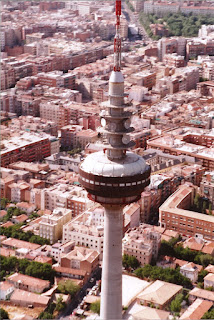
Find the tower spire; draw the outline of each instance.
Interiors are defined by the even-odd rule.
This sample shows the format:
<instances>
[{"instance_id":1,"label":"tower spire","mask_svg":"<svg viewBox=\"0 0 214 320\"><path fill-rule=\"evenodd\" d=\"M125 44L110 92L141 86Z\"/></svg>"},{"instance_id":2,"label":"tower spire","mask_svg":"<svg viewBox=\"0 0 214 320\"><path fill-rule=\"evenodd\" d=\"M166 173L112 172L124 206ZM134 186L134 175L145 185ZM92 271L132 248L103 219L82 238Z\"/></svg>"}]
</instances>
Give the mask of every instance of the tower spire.
<instances>
[{"instance_id":1,"label":"tower spire","mask_svg":"<svg viewBox=\"0 0 214 320\"><path fill-rule=\"evenodd\" d=\"M114 39L114 71L120 71L121 67L121 44L120 29L120 25L121 7L121 0L116 0L115 6L116 20L116 33Z\"/></svg>"}]
</instances>

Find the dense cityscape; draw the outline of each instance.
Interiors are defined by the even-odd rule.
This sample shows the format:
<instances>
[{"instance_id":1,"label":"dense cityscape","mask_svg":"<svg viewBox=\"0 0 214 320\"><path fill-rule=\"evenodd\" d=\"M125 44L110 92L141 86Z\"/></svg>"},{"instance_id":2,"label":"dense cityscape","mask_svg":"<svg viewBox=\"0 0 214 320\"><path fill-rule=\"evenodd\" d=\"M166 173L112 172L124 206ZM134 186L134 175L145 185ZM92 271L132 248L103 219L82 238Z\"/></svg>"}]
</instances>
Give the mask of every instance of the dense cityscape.
<instances>
[{"instance_id":1,"label":"dense cityscape","mask_svg":"<svg viewBox=\"0 0 214 320\"><path fill-rule=\"evenodd\" d=\"M185 0L15 1L3 0L1 4L0 42L1 46L1 156L0 263L0 319L31 320L35 319L96 320L189 320L214 319L214 0Z\"/></svg>"}]
</instances>

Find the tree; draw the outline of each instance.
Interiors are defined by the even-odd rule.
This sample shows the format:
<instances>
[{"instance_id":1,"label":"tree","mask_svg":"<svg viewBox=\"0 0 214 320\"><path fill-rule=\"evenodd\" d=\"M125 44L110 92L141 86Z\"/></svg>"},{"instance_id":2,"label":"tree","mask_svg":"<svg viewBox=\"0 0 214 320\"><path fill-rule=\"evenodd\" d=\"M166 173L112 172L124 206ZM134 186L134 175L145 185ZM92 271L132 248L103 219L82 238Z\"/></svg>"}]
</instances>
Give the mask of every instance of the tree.
<instances>
[{"instance_id":1,"label":"tree","mask_svg":"<svg viewBox=\"0 0 214 320\"><path fill-rule=\"evenodd\" d=\"M6 237L10 237L26 241L33 243L36 243L42 245L51 243L49 241L49 240L33 234L32 232L24 232L20 229L21 225L22 224L19 224L11 226L8 228L0 227L0 231L1 235L5 235Z\"/></svg>"},{"instance_id":2,"label":"tree","mask_svg":"<svg viewBox=\"0 0 214 320\"><path fill-rule=\"evenodd\" d=\"M195 206L198 211L200 207L200 200L199 202L200 198L200 195L198 194L197 193L194 199L194 206Z\"/></svg>"},{"instance_id":3,"label":"tree","mask_svg":"<svg viewBox=\"0 0 214 320\"><path fill-rule=\"evenodd\" d=\"M31 264L29 264L25 271L25 274L45 280L50 280L52 284L54 281L55 271L53 270L51 265L46 263L41 263L34 261L32 261Z\"/></svg>"},{"instance_id":4,"label":"tree","mask_svg":"<svg viewBox=\"0 0 214 320\"><path fill-rule=\"evenodd\" d=\"M212 215L212 205L213 204L209 203L209 209L208 207L209 213L209 215Z\"/></svg>"},{"instance_id":5,"label":"tree","mask_svg":"<svg viewBox=\"0 0 214 320\"><path fill-rule=\"evenodd\" d=\"M213 264L214 260L214 259L211 255L207 254L203 255L202 254L200 258L201 264L205 267L209 265L209 264Z\"/></svg>"},{"instance_id":6,"label":"tree","mask_svg":"<svg viewBox=\"0 0 214 320\"><path fill-rule=\"evenodd\" d=\"M123 256L123 266L127 269L129 268L136 269L140 266L140 262L138 261L136 257L125 254Z\"/></svg>"},{"instance_id":7,"label":"tree","mask_svg":"<svg viewBox=\"0 0 214 320\"><path fill-rule=\"evenodd\" d=\"M206 214L204 213L206 213L207 205L206 201L203 201L202 213Z\"/></svg>"},{"instance_id":8,"label":"tree","mask_svg":"<svg viewBox=\"0 0 214 320\"><path fill-rule=\"evenodd\" d=\"M0 204L0 208L1 210L6 208L6 206L10 201L6 198L2 197L4 198L1 198Z\"/></svg>"},{"instance_id":9,"label":"tree","mask_svg":"<svg viewBox=\"0 0 214 320\"><path fill-rule=\"evenodd\" d=\"M201 283L199 282L203 283L204 279L204 277L209 273L205 270L204 270L200 271L200 273L198 275L198 283Z\"/></svg>"},{"instance_id":10,"label":"tree","mask_svg":"<svg viewBox=\"0 0 214 320\"><path fill-rule=\"evenodd\" d=\"M6 310L2 308L0 308L0 319L2 320L6 319L10 319L9 316L8 312Z\"/></svg>"},{"instance_id":11,"label":"tree","mask_svg":"<svg viewBox=\"0 0 214 320\"><path fill-rule=\"evenodd\" d=\"M38 317L40 319L53 319L54 318L52 313L48 312L44 312L44 311L40 313Z\"/></svg>"},{"instance_id":12,"label":"tree","mask_svg":"<svg viewBox=\"0 0 214 320\"><path fill-rule=\"evenodd\" d=\"M92 303L91 302L90 309L91 311L95 313L100 314L100 301L98 301L100 300L96 301Z\"/></svg>"},{"instance_id":13,"label":"tree","mask_svg":"<svg viewBox=\"0 0 214 320\"><path fill-rule=\"evenodd\" d=\"M181 294L177 294L174 300L171 302L170 307L171 312L180 312L181 308L181 304L183 300L183 294L179 293Z\"/></svg>"},{"instance_id":14,"label":"tree","mask_svg":"<svg viewBox=\"0 0 214 320\"><path fill-rule=\"evenodd\" d=\"M30 261L26 259L20 259L19 264L19 272L24 274L25 272L25 271L30 264Z\"/></svg>"},{"instance_id":15,"label":"tree","mask_svg":"<svg viewBox=\"0 0 214 320\"><path fill-rule=\"evenodd\" d=\"M206 312L203 316L202 319L214 319L214 308L210 309L212 310Z\"/></svg>"},{"instance_id":16,"label":"tree","mask_svg":"<svg viewBox=\"0 0 214 320\"><path fill-rule=\"evenodd\" d=\"M160 267L148 265L145 265L145 266L134 271L135 275L138 277L142 279L150 279L154 281L155 280L160 280L172 283L177 284L183 285L184 287L191 288L192 286L191 281L186 277L182 275L179 271L179 269L175 269L166 268L164 269Z\"/></svg>"},{"instance_id":17,"label":"tree","mask_svg":"<svg viewBox=\"0 0 214 320\"><path fill-rule=\"evenodd\" d=\"M62 295L60 295L57 300L57 301L55 309L56 311L60 312L65 309L66 305L66 304L63 300L63 299Z\"/></svg>"},{"instance_id":18,"label":"tree","mask_svg":"<svg viewBox=\"0 0 214 320\"><path fill-rule=\"evenodd\" d=\"M80 289L78 285L77 285L71 280L63 280L59 282L58 287L58 291L64 294L69 294L72 299L79 290Z\"/></svg>"}]
</instances>

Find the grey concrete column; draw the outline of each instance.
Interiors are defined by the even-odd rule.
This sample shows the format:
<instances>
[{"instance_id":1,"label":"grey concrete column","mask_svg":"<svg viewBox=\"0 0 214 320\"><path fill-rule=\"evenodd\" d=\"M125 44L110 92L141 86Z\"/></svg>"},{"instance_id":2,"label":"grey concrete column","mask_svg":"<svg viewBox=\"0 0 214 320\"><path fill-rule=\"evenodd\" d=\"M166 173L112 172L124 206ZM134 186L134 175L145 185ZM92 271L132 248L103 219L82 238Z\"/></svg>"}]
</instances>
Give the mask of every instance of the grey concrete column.
<instances>
[{"instance_id":1,"label":"grey concrete column","mask_svg":"<svg viewBox=\"0 0 214 320\"><path fill-rule=\"evenodd\" d=\"M101 305L100 320L122 320L122 246L123 224L123 206L119 205L115 205L113 206L105 206L104 227L104 239L103 262L102 272L101 293Z\"/></svg>"}]
</instances>

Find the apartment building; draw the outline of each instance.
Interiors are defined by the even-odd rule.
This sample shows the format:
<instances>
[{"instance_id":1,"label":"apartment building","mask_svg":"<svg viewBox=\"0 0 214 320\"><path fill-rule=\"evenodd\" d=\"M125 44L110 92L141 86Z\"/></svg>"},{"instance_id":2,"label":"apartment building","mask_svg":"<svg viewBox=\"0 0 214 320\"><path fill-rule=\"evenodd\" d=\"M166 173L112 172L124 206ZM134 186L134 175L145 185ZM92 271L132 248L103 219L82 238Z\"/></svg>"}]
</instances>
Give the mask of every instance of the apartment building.
<instances>
[{"instance_id":1,"label":"apartment building","mask_svg":"<svg viewBox=\"0 0 214 320\"><path fill-rule=\"evenodd\" d=\"M0 76L1 74L1 90L4 90L10 88L14 86L16 81L15 75L15 71L12 67L3 65L1 65L1 71Z\"/></svg>"},{"instance_id":2,"label":"apartment building","mask_svg":"<svg viewBox=\"0 0 214 320\"><path fill-rule=\"evenodd\" d=\"M48 120L53 121L57 124L58 128L61 128L70 124L71 120L72 121L74 125L79 123L79 119L84 117L85 116L94 115L99 113L99 109L98 106L96 106L89 104L80 104L73 101L71 101L67 99L54 99L56 100L52 100L48 101L44 100L40 103L40 117Z\"/></svg>"},{"instance_id":3,"label":"apartment building","mask_svg":"<svg viewBox=\"0 0 214 320\"><path fill-rule=\"evenodd\" d=\"M9 127L11 130L18 131L23 130L33 132L44 132L53 136L57 136L58 134L58 129L56 124L52 121L51 121L37 117L29 116L24 116L24 115L17 118L12 119L10 123L9 122Z\"/></svg>"},{"instance_id":4,"label":"apartment building","mask_svg":"<svg viewBox=\"0 0 214 320\"><path fill-rule=\"evenodd\" d=\"M195 192L194 187L184 184L185 185L179 186L178 190L173 194L160 206L159 211L159 221L160 225L169 229L174 230L178 232L182 235L187 237L192 236L196 236L202 237L207 240L214 240L214 218L213 216L191 211L189 209L193 203Z\"/></svg>"},{"instance_id":5,"label":"apartment building","mask_svg":"<svg viewBox=\"0 0 214 320\"><path fill-rule=\"evenodd\" d=\"M9 91L5 92L1 92L0 101L0 110L3 111L11 113L16 113L16 94L12 91L7 90ZM1 86L2 90L4 90L3 87L2 88Z\"/></svg>"},{"instance_id":6,"label":"apartment building","mask_svg":"<svg viewBox=\"0 0 214 320\"><path fill-rule=\"evenodd\" d=\"M163 15L167 12L175 13L179 11L179 4L173 3L175 2L170 2L170 3L166 1L164 2L149 1L145 1L144 6L144 12L148 14L149 13L157 14L161 14Z\"/></svg>"},{"instance_id":7,"label":"apartment building","mask_svg":"<svg viewBox=\"0 0 214 320\"><path fill-rule=\"evenodd\" d=\"M183 127L181 128L169 131L158 138L154 138L147 141L147 145L152 148L157 149L169 154L176 155L182 155L189 156L196 161L200 161L200 163L208 170L214 170L214 148L213 150L212 145L214 138L213 131L211 130L197 128Z\"/></svg>"},{"instance_id":8,"label":"apartment building","mask_svg":"<svg viewBox=\"0 0 214 320\"><path fill-rule=\"evenodd\" d=\"M214 208L214 175L213 171L209 172L206 172L202 179L202 180L200 184L200 193L202 197L208 198L212 205L212 208Z\"/></svg>"},{"instance_id":9,"label":"apartment building","mask_svg":"<svg viewBox=\"0 0 214 320\"><path fill-rule=\"evenodd\" d=\"M185 65L185 63L184 56L181 56L176 53L172 53L174 54L165 54L163 60L164 63L169 66L172 67L178 68L186 66Z\"/></svg>"},{"instance_id":10,"label":"apartment building","mask_svg":"<svg viewBox=\"0 0 214 320\"><path fill-rule=\"evenodd\" d=\"M77 245L78 245L90 248L99 252L100 256L100 259L102 259L103 249L104 224L104 209L100 207L88 210L73 219L66 224L63 228L63 243L66 243L68 241L73 241Z\"/></svg>"},{"instance_id":11,"label":"apartment building","mask_svg":"<svg viewBox=\"0 0 214 320\"><path fill-rule=\"evenodd\" d=\"M132 0L130 1L133 7L135 12L139 13L142 9L143 11L144 6L144 2L146 1L142 0L139 0L135 1L137 0Z\"/></svg>"},{"instance_id":12,"label":"apartment building","mask_svg":"<svg viewBox=\"0 0 214 320\"><path fill-rule=\"evenodd\" d=\"M128 255L135 256L142 266L146 264L150 264L152 257L157 258L161 242L161 234L156 231L155 230L153 226L143 224L136 228L130 229L126 232L124 239L123 237L123 253Z\"/></svg>"},{"instance_id":13,"label":"apartment building","mask_svg":"<svg viewBox=\"0 0 214 320\"><path fill-rule=\"evenodd\" d=\"M61 71L51 71L53 72L39 73L38 76L38 80L39 84L51 87L62 87L74 90L75 88L76 90L75 79L75 75L71 73L64 73Z\"/></svg>"},{"instance_id":14,"label":"apartment building","mask_svg":"<svg viewBox=\"0 0 214 320\"><path fill-rule=\"evenodd\" d=\"M22 115L27 116L27 115L35 117L38 117L39 115L39 105L41 101L41 97L36 97L21 93L23 94L18 94L17 97L16 101L17 107L16 105L18 115Z\"/></svg>"},{"instance_id":15,"label":"apartment building","mask_svg":"<svg viewBox=\"0 0 214 320\"><path fill-rule=\"evenodd\" d=\"M39 235L44 238L49 239L51 244L55 243L58 240L62 238L63 225L67 223L67 222L71 220L72 214L71 210L64 208L56 208L52 211L54 212L50 215L46 215L48 214L43 215L40 222L39 223Z\"/></svg>"},{"instance_id":16,"label":"apartment building","mask_svg":"<svg viewBox=\"0 0 214 320\"><path fill-rule=\"evenodd\" d=\"M85 190L78 186L74 185L70 186L66 184L58 183L53 186L41 190L41 209L43 210L45 209L54 210L55 207L67 208L71 210L72 212L72 216L75 216L87 209L91 207L93 203L92 201L88 199L86 190Z\"/></svg>"},{"instance_id":17,"label":"apartment building","mask_svg":"<svg viewBox=\"0 0 214 320\"><path fill-rule=\"evenodd\" d=\"M76 144L77 148L79 146L82 150L85 149L86 145L90 144L88 143L93 143L98 139L98 135L97 132L90 129L85 130L79 131L78 131L76 135Z\"/></svg>"},{"instance_id":18,"label":"apartment building","mask_svg":"<svg viewBox=\"0 0 214 320\"><path fill-rule=\"evenodd\" d=\"M70 150L70 149L78 147L77 146L77 133L82 131L83 130L83 126L77 125L68 125L61 128L61 146Z\"/></svg>"},{"instance_id":19,"label":"apartment building","mask_svg":"<svg viewBox=\"0 0 214 320\"><path fill-rule=\"evenodd\" d=\"M13 162L22 161L31 162L35 161L39 161L52 154L53 153L59 152L59 140L48 135L42 134L22 132L16 136L11 137L9 140L1 140L1 166L6 167ZM53 141L53 145L51 145Z\"/></svg>"},{"instance_id":20,"label":"apartment building","mask_svg":"<svg viewBox=\"0 0 214 320\"><path fill-rule=\"evenodd\" d=\"M51 256L58 262L60 262L61 258L61 255L64 255L68 253L74 249L75 243L76 242L69 241L63 244L59 242L56 243L52 245L51 250Z\"/></svg>"},{"instance_id":21,"label":"apartment building","mask_svg":"<svg viewBox=\"0 0 214 320\"><path fill-rule=\"evenodd\" d=\"M139 79L137 83L137 85L140 85L145 87L149 89L150 90L155 85L156 81L156 74L155 72L147 71L143 71L145 72L141 72L136 74L135 75L140 78Z\"/></svg>"},{"instance_id":22,"label":"apartment building","mask_svg":"<svg viewBox=\"0 0 214 320\"><path fill-rule=\"evenodd\" d=\"M166 166L162 165L160 159L158 164L154 166L156 171L151 175L151 179L150 184L145 190L142 194L139 203L141 207L141 222L147 223L151 219L153 218L153 214L157 213L160 206L172 193L176 191L178 187L186 181L193 183L195 185L199 186L203 176L205 169L198 165L186 165L174 166L170 167L168 162Z\"/></svg>"},{"instance_id":23,"label":"apartment building","mask_svg":"<svg viewBox=\"0 0 214 320\"><path fill-rule=\"evenodd\" d=\"M191 13L197 15L205 15L214 14L214 8L211 2L208 2L204 1L202 5L201 3L200 6L197 2L193 2L189 3L189 1L174 2L168 1L146 1L144 4L144 12L148 14L149 13L166 15L164 14L168 13L172 13L181 12L187 15Z\"/></svg>"},{"instance_id":24,"label":"apartment building","mask_svg":"<svg viewBox=\"0 0 214 320\"><path fill-rule=\"evenodd\" d=\"M157 45L158 49L158 56L160 60L161 62L166 54L171 54L176 53L181 56L185 56L186 54L186 45L187 41L186 38L182 37L175 37L171 38L163 38L159 40Z\"/></svg>"}]
</instances>

